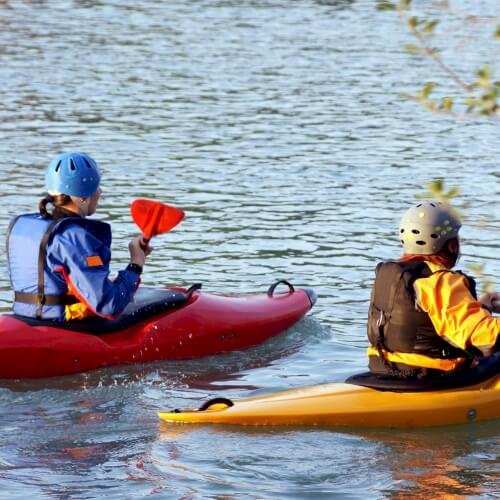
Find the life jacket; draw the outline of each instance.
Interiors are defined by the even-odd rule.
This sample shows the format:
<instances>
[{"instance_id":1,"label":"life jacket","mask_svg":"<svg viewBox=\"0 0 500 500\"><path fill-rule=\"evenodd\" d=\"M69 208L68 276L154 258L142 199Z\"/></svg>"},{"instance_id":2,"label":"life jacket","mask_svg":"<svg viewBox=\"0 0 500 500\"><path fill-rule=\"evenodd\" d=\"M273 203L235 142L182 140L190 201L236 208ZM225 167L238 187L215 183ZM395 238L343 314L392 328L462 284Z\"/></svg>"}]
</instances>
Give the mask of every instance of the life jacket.
<instances>
[{"instance_id":1,"label":"life jacket","mask_svg":"<svg viewBox=\"0 0 500 500\"><path fill-rule=\"evenodd\" d=\"M13 313L23 316L44 319L65 320L65 306L79 302L74 296L68 294L68 286L62 273L55 269L51 269L47 264L47 249L56 233L63 230L69 224L80 224L110 246L111 240L111 234L107 224L78 217L71 217L56 219L45 217L38 213L21 215L13 219L10 224L7 235L7 258L11 282L14 293Z\"/></svg>"},{"instance_id":2,"label":"life jacket","mask_svg":"<svg viewBox=\"0 0 500 500\"><path fill-rule=\"evenodd\" d=\"M394 353L413 353L444 360L463 357L469 355L464 351L453 346L440 337L434 328L431 320L427 313L418 309L413 286L415 280L430 276L432 272L425 262L413 262L409 263L390 261L378 264L376 271L376 277L371 297L368 318L368 337L371 345L377 348L379 355L383 360L383 351ZM467 277L470 291L476 298L475 282L472 278ZM435 272L454 272L447 270L441 270Z\"/></svg>"}]
</instances>

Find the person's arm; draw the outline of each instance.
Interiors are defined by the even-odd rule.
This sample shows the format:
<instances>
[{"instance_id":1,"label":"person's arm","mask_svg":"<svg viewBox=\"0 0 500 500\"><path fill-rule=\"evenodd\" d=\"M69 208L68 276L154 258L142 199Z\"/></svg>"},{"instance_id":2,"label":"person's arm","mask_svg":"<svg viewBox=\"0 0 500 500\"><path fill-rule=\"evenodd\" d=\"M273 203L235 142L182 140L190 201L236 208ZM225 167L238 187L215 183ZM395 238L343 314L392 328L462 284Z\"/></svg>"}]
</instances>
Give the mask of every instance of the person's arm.
<instances>
[{"instance_id":1,"label":"person's arm","mask_svg":"<svg viewBox=\"0 0 500 500\"><path fill-rule=\"evenodd\" d=\"M491 312L494 313L500 313L500 293L491 292L483 294L479 299L479 302Z\"/></svg>"},{"instance_id":2,"label":"person's arm","mask_svg":"<svg viewBox=\"0 0 500 500\"><path fill-rule=\"evenodd\" d=\"M119 271L117 276L112 282L109 278L110 249L97 238L80 226L67 227L61 234L55 234L48 253L48 264L52 266L54 270L61 272L77 299L86 304L89 309L97 315L109 319L116 318L131 300L140 282L140 270L130 268Z\"/></svg>"},{"instance_id":3,"label":"person's arm","mask_svg":"<svg viewBox=\"0 0 500 500\"><path fill-rule=\"evenodd\" d=\"M469 346L473 346L480 350L486 356L490 355L498 339L500 331L500 318L495 318L484 308L480 302L473 297L467 286L467 278L459 273L447 272L437 272L426 278L418 279L414 285L418 305L428 314L437 333L451 344L464 350Z\"/></svg>"}]
</instances>

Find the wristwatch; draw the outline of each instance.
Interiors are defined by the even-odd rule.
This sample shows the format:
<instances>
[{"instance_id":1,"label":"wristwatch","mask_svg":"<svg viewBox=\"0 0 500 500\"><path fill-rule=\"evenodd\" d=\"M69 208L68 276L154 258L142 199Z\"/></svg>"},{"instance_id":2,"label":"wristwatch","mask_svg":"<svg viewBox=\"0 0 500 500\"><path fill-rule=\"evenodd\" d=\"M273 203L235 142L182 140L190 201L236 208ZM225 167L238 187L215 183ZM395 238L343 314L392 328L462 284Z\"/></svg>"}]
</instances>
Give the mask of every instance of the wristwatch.
<instances>
[{"instance_id":1,"label":"wristwatch","mask_svg":"<svg viewBox=\"0 0 500 500\"><path fill-rule=\"evenodd\" d=\"M135 263L129 263L127 267L126 266L126 270L131 271L139 275L142 274L143 271L143 267Z\"/></svg>"}]
</instances>

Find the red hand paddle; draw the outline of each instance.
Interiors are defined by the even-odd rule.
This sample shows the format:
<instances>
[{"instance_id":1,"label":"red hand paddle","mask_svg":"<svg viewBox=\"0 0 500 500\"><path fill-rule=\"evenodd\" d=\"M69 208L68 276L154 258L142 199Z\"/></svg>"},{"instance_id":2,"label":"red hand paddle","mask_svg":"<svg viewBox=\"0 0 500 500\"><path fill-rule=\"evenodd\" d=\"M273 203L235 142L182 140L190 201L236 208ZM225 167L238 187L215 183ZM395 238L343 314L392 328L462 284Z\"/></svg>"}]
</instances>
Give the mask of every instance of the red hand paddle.
<instances>
[{"instance_id":1,"label":"red hand paddle","mask_svg":"<svg viewBox=\"0 0 500 500\"><path fill-rule=\"evenodd\" d=\"M167 232L179 224L184 217L184 213L181 209L150 199L141 198L134 200L131 204L130 209L133 220L141 230L145 240L146 245L152 237Z\"/></svg>"}]
</instances>

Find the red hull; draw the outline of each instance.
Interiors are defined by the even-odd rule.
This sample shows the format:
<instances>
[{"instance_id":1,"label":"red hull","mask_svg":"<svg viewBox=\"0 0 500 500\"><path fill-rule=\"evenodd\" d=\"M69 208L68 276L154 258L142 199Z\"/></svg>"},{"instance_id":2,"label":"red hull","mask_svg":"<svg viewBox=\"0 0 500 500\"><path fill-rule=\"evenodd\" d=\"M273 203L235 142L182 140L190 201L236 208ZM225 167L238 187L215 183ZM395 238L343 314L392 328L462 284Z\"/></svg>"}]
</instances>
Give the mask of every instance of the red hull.
<instances>
[{"instance_id":1,"label":"red hull","mask_svg":"<svg viewBox=\"0 0 500 500\"><path fill-rule=\"evenodd\" d=\"M259 343L289 328L305 315L313 305L306 290L297 289L290 293L224 296L195 292L183 306L141 321L133 326L117 332L98 335L77 332L50 326L31 326L11 316L0 316L0 378L15 379L51 377L77 373L113 365L143 363L160 360L188 359L246 348Z\"/></svg>"}]
</instances>

